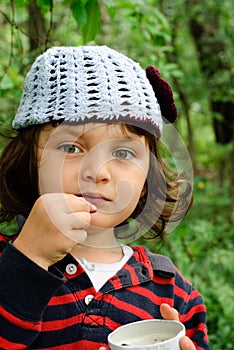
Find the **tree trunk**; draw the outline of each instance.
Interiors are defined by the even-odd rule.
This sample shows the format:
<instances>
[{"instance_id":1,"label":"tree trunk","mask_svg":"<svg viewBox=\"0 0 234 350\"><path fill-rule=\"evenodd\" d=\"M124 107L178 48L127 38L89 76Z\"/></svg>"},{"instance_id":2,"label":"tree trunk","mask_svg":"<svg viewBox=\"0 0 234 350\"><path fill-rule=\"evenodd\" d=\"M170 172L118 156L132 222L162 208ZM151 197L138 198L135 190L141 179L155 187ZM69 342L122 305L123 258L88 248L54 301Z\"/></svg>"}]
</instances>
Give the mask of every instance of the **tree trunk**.
<instances>
[{"instance_id":1,"label":"tree trunk","mask_svg":"<svg viewBox=\"0 0 234 350\"><path fill-rule=\"evenodd\" d=\"M232 100L228 101L223 101L222 98L217 99L212 91L215 87L209 88L211 78L219 72L222 74L222 71L231 71L231 64L226 60L222 59L226 49L225 47L225 43L214 38L214 34L217 30L217 19L215 15L210 14L209 18L210 19L203 23L198 21L198 16L194 17L190 19L190 29L196 45L200 63L201 70L207 81L207 87L210 94L210 103L211 109L214 113L214 117L213 124L217 143L226 144L233 141L234 121L234 103ZM227 80L227 91L231 88L231 84ZM189 0L190 8L191 8L194 2L193 0ZM216 117L216 113L220 113L221 117ZM220 89L217 81L217 91ZM231 72L230 74L230 81L231 83Z\"/></svg>"},{"instance_id":2,"label":"tree trunk","mask_svg":"<svg viewBox=\"0 0 234 350\"><path fill-rule=\"evenodd\" d=\"M28 20L30 51L33 51L37 49L41 46L46 44L47 40L47 35L46 30L45 19L42 14L41 11L36 2L36 0L31 0L28 6L28 16L29 14Z\"/></svg>"}]
</instances>

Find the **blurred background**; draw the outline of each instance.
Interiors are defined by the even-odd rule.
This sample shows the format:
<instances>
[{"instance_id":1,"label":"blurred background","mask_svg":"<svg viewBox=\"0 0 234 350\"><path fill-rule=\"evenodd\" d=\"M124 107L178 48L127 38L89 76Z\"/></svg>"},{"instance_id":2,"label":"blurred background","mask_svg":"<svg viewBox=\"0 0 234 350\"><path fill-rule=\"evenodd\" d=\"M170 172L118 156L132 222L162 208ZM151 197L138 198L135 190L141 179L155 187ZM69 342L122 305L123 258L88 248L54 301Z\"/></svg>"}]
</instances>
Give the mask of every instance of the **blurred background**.
<instances>
[{"instance_id":1,"label":"blurred background","mask_svg":"<svg viewBox=\"0 0 234 350\"><path fill-rule=\"evenodd\" d=\"M128 0L1 0L0 11L0 133L11 135L11 123L19 102L25 76L35 58L49 47L54 46L103 45L107 45L125 54L140 63L143 68L149 65L157 66L164 79L169 81L173 88L179 115L176 127L187 147L192 161L194 174L194 201L192 209L181 224L172 232L167 234L166 241L160 252L169 256L181 271L203 295L207 308L207 320L211 349L216 350L234 350L234 278L233 269L234 265L233 250L234 227L233 223L234 211L233 206L234 180L234 58L234 8L232 0ZM1 231L15 232L15 223L0 226ZM159 248L152 240L145 243L153 252L158 252ZM0 136L0 149L5 145L5 139Z\"/></svg>"}]
</instances>

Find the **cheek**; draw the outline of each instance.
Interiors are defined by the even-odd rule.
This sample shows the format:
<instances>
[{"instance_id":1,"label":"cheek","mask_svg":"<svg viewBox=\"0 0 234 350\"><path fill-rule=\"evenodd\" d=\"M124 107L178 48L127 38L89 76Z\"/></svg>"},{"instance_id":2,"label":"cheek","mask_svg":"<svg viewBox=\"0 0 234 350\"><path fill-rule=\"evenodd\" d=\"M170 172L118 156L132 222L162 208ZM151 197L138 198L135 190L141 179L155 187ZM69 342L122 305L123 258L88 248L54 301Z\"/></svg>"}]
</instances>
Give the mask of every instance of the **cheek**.
<instances>
[{"instance_id":1,"label":"cheek","mask_svg":"<svg viewBox=\"0 0 234 350\"><path fill-rule=\"evenodd\" d=\"M117 184L116 189L117 192L119 197L120 202L122 205L122 207L131 212L134 210L138 203L140 198L142 195L144 191L145 186L146 176L142 171L136 171L136 169L135 168L132 172L128 173L128 176L127 176L121 181Z\"/></svg>"},{"instance_id":2,"label":"cheek","mask_svg":"<svg viewBox=\"0 0 234 350\"><path fill-rule=\"evenodd\" d=\"M64 192L64 183L63 179L66 177L63 175L64 171L63 160L59 159L55 157L51 157L45 154L39 163L39 190L40 194L51 193L60 193Z\"/></svg>"},{"instance_id":3,"label":"cheek","mask_svg":"<svg viewBox=\"0 0 234 350\"><path fill-rule=\"evenodd\" d=\"M142 192L147 178L148 168L149 167L144 168L134 167L136 168L132 170L131 175L130 182L132 185L132 186L134 189L135 194L140 197Z\"/></svg>"},{"instance_id":4,"label":"cheek","mask_svg":"<svg viewBox=\"0 0 234 350\"><path fill-rule=\"evenodd\" d=\"M75 164L67 162L69 163L64 165L61 172L61 181L63 185L63 192L67 192L78 193L79 181L79 164L77 161Z\"/></svg>"}]
</instances>

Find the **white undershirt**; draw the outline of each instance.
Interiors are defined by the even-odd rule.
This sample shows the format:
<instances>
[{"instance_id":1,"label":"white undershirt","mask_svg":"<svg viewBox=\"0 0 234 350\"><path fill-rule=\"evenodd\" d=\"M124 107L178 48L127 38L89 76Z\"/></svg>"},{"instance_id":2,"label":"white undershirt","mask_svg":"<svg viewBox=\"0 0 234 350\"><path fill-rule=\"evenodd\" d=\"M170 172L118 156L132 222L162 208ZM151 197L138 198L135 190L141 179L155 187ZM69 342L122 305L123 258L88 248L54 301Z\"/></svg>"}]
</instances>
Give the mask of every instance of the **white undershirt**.
<instances>
[{"instance_id":1,"label":"white undershirt","mask_svg":"<svg viewBox=\"0 0 234 350\"><path fill-rule=\"evenodd\" d=\"M115 275L125 264L133 254L133 251L131 247L121 244L121 245L123 252L123 257L120 261L115 263L107 264L88 262L85 258L77 259L80 264L83 268L89 277L96 291L98 291L107 281L109 279Z\"/></svg>"}]
</instances>

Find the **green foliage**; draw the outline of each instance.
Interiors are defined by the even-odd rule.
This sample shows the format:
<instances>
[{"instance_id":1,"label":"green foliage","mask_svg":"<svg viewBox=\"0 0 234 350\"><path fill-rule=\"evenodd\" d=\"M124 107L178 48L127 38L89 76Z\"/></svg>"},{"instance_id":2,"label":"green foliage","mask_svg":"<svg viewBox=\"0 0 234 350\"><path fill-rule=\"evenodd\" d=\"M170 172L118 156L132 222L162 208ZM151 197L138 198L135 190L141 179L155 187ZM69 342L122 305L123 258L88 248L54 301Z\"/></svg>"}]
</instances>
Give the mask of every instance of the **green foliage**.
<instances>
[{"instance_id":1,"label":"green foliage","mask_svg":"<svg viewBox=\"0 0 234 350\"><path fill-rule=\"evenodd\" d=\"M72 3L71 7L73 15L77 23L79 28L81 28L84 42L85 43L92 41L100 31L101 25L101 20L102 18L100 8L97 0L76 0Z\"/></svg>"},{"instance_id":2,"label":"green foliage","mask_svg":"<svg viewBox=\"0 0 234 350\"><path fill-rule=\"evenodd\" d=\"M144 67L151 64L155 64L156 60L159 68L164 69L165 77L169 77L171 72L177 69L176 64L165 64L166 60L166 53L172 51L171 40L171 30L170 25L167 19L154 3L154 1L143 1L135 0L127 1L115 0L112 9L115 13L115 16L104 23L103 22L101 35L96 38L97 43L104 41L106 44L122 51L131 52L131 57L140 63ZM124 17L126 20L122 21Z\"/></svg>"},{"instance_id":3,"label":"green foliage","mask_svg":"<svg viewBox=\"0 0 234 350\"><path fill-rule=\"evenodd\" d=\"M230 222L233 218L234 214L231 209L231 199L228 199L228 193L230 189L228 186L220 189L215 182L211 182L205 177L196 177L194 185L194 204L186 218L183 221L172 233L167 234L165 244L159 252L165 254L171 258L186 278L193 282L194 286L200 291L205 301L207 309L207 320L211 349L222 349L229 350L233 349L234 343L233 329L234 319L234 306L233 302L234 294L233 286L234 282L233 268L234 264L233 228ZM158 253L158 248L153 241L145 241L141 239L135 243L146 244L151 250Z\"/></svg>"},{"instance_id":4,"label":"green foliage","mask_svg":"<svg viewBox=\"0 0 234 350\"><path fill-rule=\"evenodd\" d=\"M204 30L203 37L201 40L201 46L204 56L203 65L205 65L210 72L207 76L207 83L209 87L209 92L214 101L233 101L234 95L233 81L234 65L233 55L234 51L233 45L234 39L233 23L234 9L233 4L231 0L210 1L204 1L195 2L190 0L188 1L189 17L195 19L198 24L202 25Z\"/></svg>"},{"instance_id":5,"label":"green foliage","mask_svg":"<svg viewBox=\"0 0 234 350\"><path fill-rule=\"evenodd\" d=\"M37 4L39 8L40 7L42 14L44 14L44 15L48 13L51 9L51 5L50 1L46 0L37 0Z\"/></svg>"}]
</instances>

